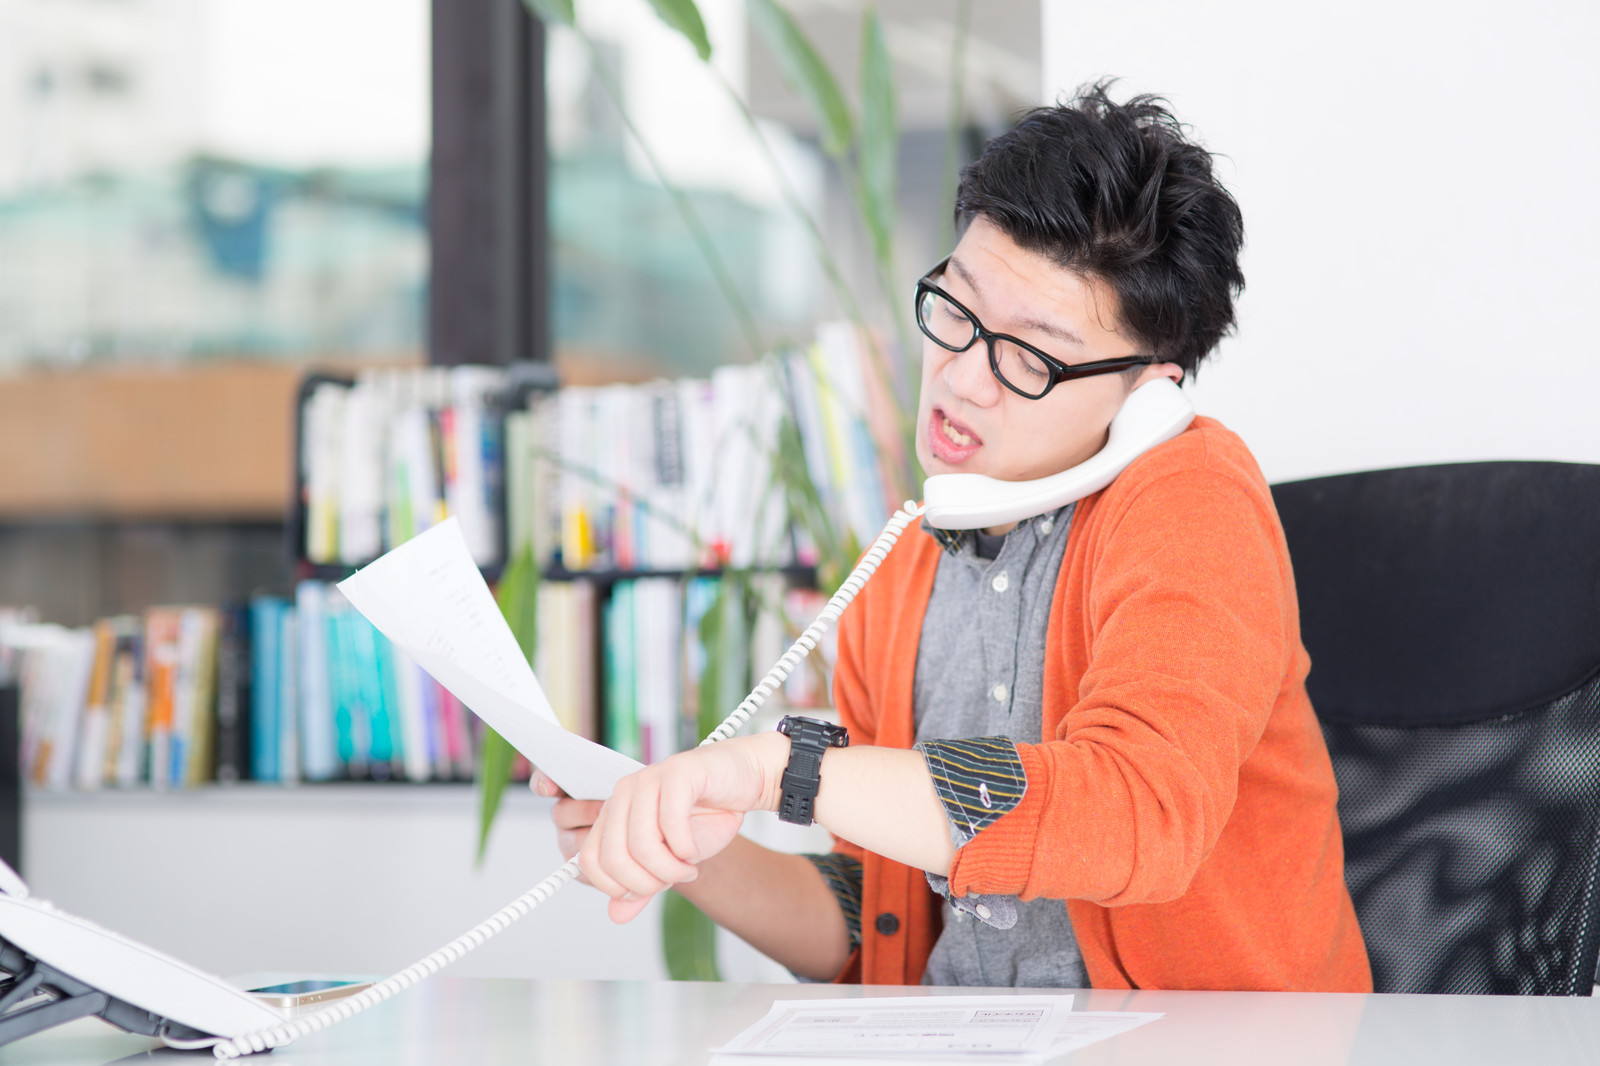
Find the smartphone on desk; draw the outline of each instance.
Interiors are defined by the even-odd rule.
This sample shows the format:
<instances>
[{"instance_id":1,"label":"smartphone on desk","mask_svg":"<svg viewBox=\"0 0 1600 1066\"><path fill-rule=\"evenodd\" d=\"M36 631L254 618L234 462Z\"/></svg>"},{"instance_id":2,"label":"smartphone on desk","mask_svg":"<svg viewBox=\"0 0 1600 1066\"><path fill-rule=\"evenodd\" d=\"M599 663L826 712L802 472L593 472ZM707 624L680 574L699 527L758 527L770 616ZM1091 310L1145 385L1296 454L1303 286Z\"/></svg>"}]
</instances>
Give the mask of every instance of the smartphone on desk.
<instances>
[{"instance_id":1,"label":"smartphone on desk","mask_svg":"<svg viewBox=\"0 0 1600 1066\"><path fill-rule=\"evenodd\" d=\"M372 981L314 980L299 980L249 989L250 993L269 1005L280 1009L295 1010L310 1006L320 1006L330 1001L358 993L371 986Z\"/></svg>"}]
</instances>

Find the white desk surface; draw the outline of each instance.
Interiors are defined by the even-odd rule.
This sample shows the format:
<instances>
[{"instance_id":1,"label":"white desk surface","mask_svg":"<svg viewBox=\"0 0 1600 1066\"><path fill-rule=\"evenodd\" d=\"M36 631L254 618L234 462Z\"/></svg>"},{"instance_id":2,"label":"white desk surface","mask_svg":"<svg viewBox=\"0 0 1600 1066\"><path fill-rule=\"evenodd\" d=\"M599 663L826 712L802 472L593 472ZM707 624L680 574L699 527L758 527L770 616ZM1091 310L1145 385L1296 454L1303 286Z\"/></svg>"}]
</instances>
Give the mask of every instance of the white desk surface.
<instances>
[{"instance_id":1,"label":"white desk surface","mask_svg":"<svg viewBox=\"0 0 1600 1066\"><path fill-rule=\"evenodd\" d=\"M929 989L695 983L458 979L437 977L355 1018L252 1061L268 1066L495 1064L582 1066L694 1066L707 1062L709 1047L719 1045L765 1013L774 999L935 994ZM1165 1018L1053 1062L1066 1066L1190 1066L1284 1066L1288 1064L1445 1064L1600 1063L1600 1000L1584 998L1402 996L1259 993L1078 992L1074 1010L1165 1012ZM0 1063L50 1066L212 1061L210 1055L152 1049L152 1041L118 1032L95 1020L83 1020L0 1048Z\"/></svg>"}]
</instances>

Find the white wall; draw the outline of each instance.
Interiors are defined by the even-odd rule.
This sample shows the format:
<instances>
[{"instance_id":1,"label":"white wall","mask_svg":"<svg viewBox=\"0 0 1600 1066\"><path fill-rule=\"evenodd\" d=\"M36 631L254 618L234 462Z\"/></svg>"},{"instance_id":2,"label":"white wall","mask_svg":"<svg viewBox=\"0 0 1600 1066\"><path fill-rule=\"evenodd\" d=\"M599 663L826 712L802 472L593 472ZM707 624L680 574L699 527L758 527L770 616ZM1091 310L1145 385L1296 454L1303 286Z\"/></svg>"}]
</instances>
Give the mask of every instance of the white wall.
<instances>
[{"instance_id":1,"label":"white wall","mask_svg":"<svg viewBox=\"0 0 1600 1066\"><path fill-rule=\"evenodd\" d=\"M30 793L25 797L22 872L34 893L72 912L217 974L386 974L400 970L470 928L534 885L561 864L548 813L550 804L520 788L510 790L483 868L474 867L476 801L469 786L380 786L353 784L282 789L254 786L173 792ZM624 927L608 921L600 892L571 884L499 936L448 969L454 976L664 979L658 903ZM792 981L782 968L726 933L719 943L719 963L727 980ZM748 818L745 831L770 846L799 850L827 850L827 835L780 825L770 814Z\"/></svg>"},{"instance_id":2,"label":"white wall","mask_svg":"<svg viewBox=\"0 0 1600 1066\"><path fill-rule=\"evenodd\" d=\"M1045 98L1105 74L1123 76L1115 96L1150 91L1164 95L1220 159L1220 172L1241 203L1248 237L1239 329L1198 377L1196 406L1242 433L1272 481L1378 467L1461 460L1527 458L1600 462L1600 346L1594 335L1600 241L1600 63L1600 6L1557 0L1512 4L1352 0L1336 5L1287 4L1262 0L1092 2L1043 0Z\"/></svg>"}]
</instances>

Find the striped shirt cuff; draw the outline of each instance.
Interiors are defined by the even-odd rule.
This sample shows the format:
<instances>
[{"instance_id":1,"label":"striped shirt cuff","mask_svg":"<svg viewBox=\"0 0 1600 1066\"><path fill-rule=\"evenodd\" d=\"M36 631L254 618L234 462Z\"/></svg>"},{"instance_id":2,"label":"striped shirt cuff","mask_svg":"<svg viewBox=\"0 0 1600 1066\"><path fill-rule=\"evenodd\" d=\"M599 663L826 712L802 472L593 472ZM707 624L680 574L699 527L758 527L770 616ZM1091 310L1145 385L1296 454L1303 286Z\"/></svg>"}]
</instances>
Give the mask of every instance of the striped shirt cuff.
<instances>
[{"instance_id":1,"label":"striped shirt cuff","mask_svg":"<svg viewBox=\"0 0 1600 1066\"><path fill-rule=\"evenodd\" d=\"M953 837L959 848L1020 803L1026 791L1027 780L1015 743L1009 738L1001 736L951 740L926 741L915 746L924 756L936 790L951 824Z\"/></svg>"},{"instance_id":2,"label":"striped shirt cuff","mask_svg":"<svg viewBox=\"0 0 1600 1066\"><path fill-rule=\"evenodd\" d=\"M844 917L852 948L859 947L862 941L861 922L861 909L863 886L863 865L859 860L838 851L825 854L808 854L804 856L819 870L829 888L835 895Z\"/></svg>"}]
</instances>

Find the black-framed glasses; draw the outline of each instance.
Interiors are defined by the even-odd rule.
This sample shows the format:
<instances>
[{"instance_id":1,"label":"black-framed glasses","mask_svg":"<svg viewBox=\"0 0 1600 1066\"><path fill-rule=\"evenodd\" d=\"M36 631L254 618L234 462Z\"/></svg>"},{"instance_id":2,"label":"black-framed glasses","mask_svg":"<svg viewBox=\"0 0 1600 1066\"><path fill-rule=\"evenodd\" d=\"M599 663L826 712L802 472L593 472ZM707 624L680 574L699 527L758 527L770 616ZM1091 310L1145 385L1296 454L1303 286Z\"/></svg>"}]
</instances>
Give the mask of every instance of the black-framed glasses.
<instances>
[{"instance_id":1,"label":"black-framed glasses","mask_svg":"<svg viewBox=\"0 0 1600 1066\"><path fill-rule=\"evenodd\" d=\"M917 283L915 312L919 327L930 340L949 351L964 352L981 338L986 343L992 372L1001 383L1014 392L1029 399L1040 399L1059 382L1121 371L1162 361L1159 356L1142 354L1075 364L1068 364L1015 337L987 330L973 313L929 280L942 274L950 260L946 257Z\"/></svg>"}]
</instances>

